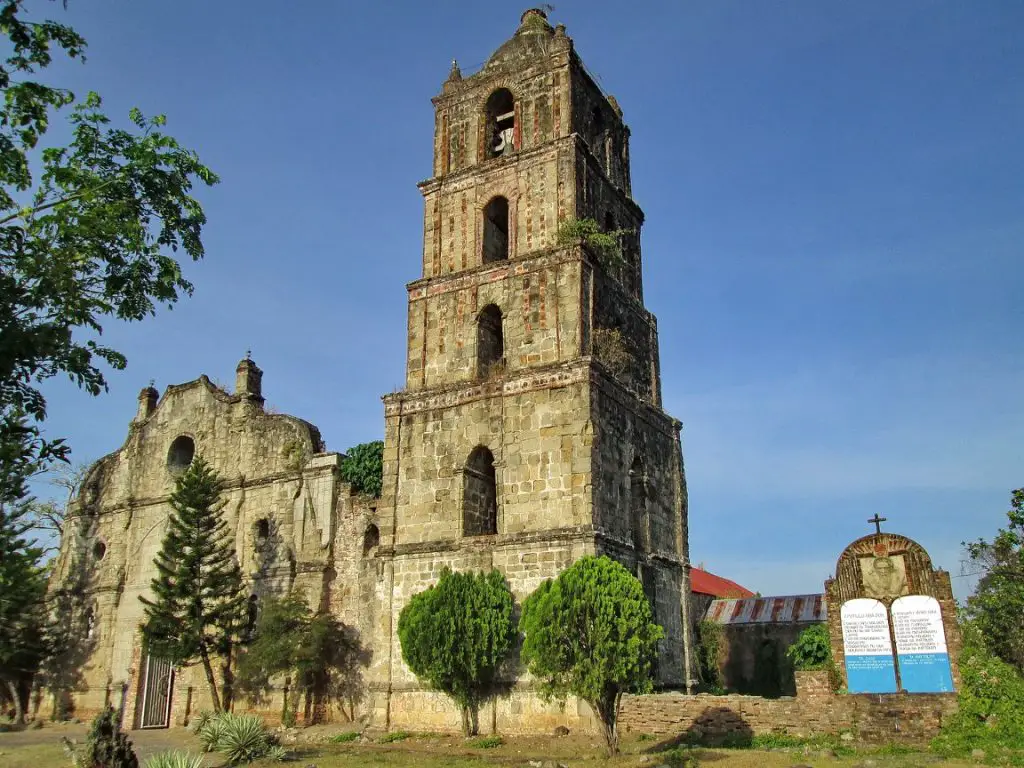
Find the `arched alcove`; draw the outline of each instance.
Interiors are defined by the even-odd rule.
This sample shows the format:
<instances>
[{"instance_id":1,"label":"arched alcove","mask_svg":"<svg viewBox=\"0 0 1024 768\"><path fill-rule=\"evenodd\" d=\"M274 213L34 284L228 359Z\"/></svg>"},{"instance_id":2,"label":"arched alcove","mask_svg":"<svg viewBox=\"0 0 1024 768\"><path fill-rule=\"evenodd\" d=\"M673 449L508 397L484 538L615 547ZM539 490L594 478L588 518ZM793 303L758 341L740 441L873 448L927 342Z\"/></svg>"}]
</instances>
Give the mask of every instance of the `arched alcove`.
<instances>
[{"instance_id":1,"label":"arched alcove","mask_svg":"<svg viewBox=\"0 0 1024 768\"><path fill-rule=\"evenodd\" d=\"M485 446L479 446L470 453L463 472L463 536L471 536L497 534L497 496L496 475L493 453Z\"/></svg>"},{"instance_id":2,"label":"arched alcove","mask_svg":"<svg viewBox=\"0 0 1024 768\"><path fill-rule=\"evenodd\" d=\"M510 235L509 206L507 198L500 196L496 196L484 208L483 217L482 263L486 264L509 259L509 239Z\"/></svg>"},{"instance_id":3,"label":"arched alcove","mask_svg":"<svg viewBox=\"0 0 1024 768\"><path fill-rule=\"evenodd\" d=\"M502 319L502 312L496 305L492 304L485 307L478 316L477 333L477 378L485 379L497 372L504 361L504 349Z\"/></svg>"},{"instance_id":4,"label":"arched alcove","mask_svg":"<svg viewBox=\"0 0 1024 768\"><path fill-rule=\"evenodd\" d=\"M515 102L512 93L506 88L499 88L492 93L486 102L485 113L485 141L486 159L497 157L512 153L515 149L514 144L514 128Z\"/></svg>"},{"instance_id":5,"label":"arched alcove","mask_svg":"<svg viewBox=\"0 0 1024 768\"><path fill-rule=\"evenodd\" d=\"M254 525L254 537L256 546L261 547L266 544L270 536L270 524L268 519L263 518L256 521Z\"/></svg>"},{"instance_id":6,"label":"arched alcove","mask_svg":"<svg viewBox=\"0 0 1024 768\"><path fill-rule=\"evenodd\" d=\"M179 474L184 472L190 465L195 455L195 444L192 438L186 435L181 435L173 440L168 452L167 463L168 470L173 474Z\"/></svg>"}]
</instances>

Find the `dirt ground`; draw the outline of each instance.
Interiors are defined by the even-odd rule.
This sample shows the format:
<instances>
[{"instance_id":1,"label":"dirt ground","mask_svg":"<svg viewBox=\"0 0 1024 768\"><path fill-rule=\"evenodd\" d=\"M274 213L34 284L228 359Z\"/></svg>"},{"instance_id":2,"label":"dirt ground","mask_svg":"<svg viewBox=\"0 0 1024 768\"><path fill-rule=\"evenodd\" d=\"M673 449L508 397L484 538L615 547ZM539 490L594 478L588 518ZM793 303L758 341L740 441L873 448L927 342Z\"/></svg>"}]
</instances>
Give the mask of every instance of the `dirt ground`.
<instances>
[{"instance_id":1,"label":"dirt ground","mask_svg":"<svg viewBox=\"0 0 1024 768\"><path fill-rule=\"evenodd\" d=\"M302 740L287 746L292 751L293 765L309 768L416 766L424 768L465 768L491 766L551 768L558 766L603 768L648 767L682 765L682 759L691 756L701 763L713 763L715 768L930 768L940 765L965 768L971 763L945 762L928 753L895 755L873 752L837 757L828 751L799 748L766 751L749 749L670 749L670 745L648 738L627 737L623 739L622 754L612 760L605 757L602 746L593 737L573 735L565 737L510 737L497 747L483 749L457 735L415 735L389 744L368 738L340 745L322 741L338 730L310 730L301 734ZM62 745L62 736L83 743L88 726L59 724L33 730L0 734L0 767L9 768L71 768ZM184 728L165 730L131 731L130 736L143 766L147 757L168 749L186 750L198 754L201 750L198 740ZM207 756L207 766L223 766L223 757L215 754Z\"/></svg>"}]
</instances>

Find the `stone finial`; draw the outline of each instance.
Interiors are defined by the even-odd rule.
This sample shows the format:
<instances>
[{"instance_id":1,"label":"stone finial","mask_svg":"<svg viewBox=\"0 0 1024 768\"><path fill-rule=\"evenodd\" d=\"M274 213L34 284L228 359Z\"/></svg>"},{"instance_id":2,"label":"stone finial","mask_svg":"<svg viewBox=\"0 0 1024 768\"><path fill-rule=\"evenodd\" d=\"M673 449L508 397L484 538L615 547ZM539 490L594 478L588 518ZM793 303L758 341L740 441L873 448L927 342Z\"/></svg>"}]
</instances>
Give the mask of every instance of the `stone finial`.
<instances>
[{"instance_id":1,"label":"stone finial","mask_svg":"<svg viewBox=\"0 0 1024 768\"><path fill-rule=\"evenodd\" d=\"M137 422L145 421L155 410L159 397L159 393L154 386L155 381L151 379L148 386L142 389L138 396L138 409L136 419Z\"/></svg>"},{"instance_id":2,"label":"stone finial","mask_svg":"<svg viewBox=\"0 0 1024 768\"><path fill-rule=\"evenodd\" d=\"M462 80L462 74L457 61L453 59L449 75L447 79L448 82L454 82Z\"/></svg>"},{"instance_id":3,"label":"stone finial","mask_svg":"<svg viewBox=\"0 0 1024 768\"><path fill-rule=\"evenodd\" d=\"M555 28L555 38L562 38L566 37L566 24L559 23Z\"/></svg>"},{"instance_id":4,"label":"stone finial","mask_svg":"<svg viewBox=\"0 0 1024 768\"><path fill-rule=\"evenodd\" d=\"M262 371L251 359L251 352L247 352L246 356L238 365L236 369L236 383L235 394L241 396L245 399L261 404L265 401L262 395Z\"/></svg>"}]
</instances>

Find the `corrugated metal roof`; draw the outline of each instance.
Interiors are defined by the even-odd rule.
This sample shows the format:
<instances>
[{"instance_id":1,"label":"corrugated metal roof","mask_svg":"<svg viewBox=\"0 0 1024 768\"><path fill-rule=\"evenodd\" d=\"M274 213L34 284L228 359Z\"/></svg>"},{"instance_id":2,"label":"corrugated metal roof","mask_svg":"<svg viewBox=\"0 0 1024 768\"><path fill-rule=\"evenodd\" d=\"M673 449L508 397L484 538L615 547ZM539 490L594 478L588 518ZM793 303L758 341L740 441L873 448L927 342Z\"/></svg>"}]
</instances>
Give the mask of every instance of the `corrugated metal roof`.
<instances>
[{"instance_id":1,"label":"corrugated metal roof","mask_svg":"<svg viewBox=\"0 0 1024 768\"><path fill-rule=\"evenodd\" d=\"M760 597L741 599L721 599L712 601L705 615L705 619L720 624L805 623L817 623L826 621L828 615L823 594L804 595L772 597Z\"/></svg>"}]
</instances>

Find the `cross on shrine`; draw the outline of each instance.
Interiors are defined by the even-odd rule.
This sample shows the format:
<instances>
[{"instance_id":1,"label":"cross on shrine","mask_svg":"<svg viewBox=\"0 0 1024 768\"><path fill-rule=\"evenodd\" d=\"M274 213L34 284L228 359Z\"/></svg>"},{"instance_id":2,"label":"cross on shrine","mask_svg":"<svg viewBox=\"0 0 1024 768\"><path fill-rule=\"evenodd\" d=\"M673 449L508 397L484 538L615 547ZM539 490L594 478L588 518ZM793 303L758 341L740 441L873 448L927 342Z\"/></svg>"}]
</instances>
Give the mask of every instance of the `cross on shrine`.
<instances>
[{"instance_id":1,"label":"cross on shrine","mask_svg":"<svg viewBox=\"0 0 1024 768\"><path fill-rule=\"evenodd\" d=\"M876 533L880 534L881 532L880 523L887 521L887 518L881 517L876 513L873 518L868 520L867 522L875 524L876 528Z\"/></svg>"}]
</instances>

